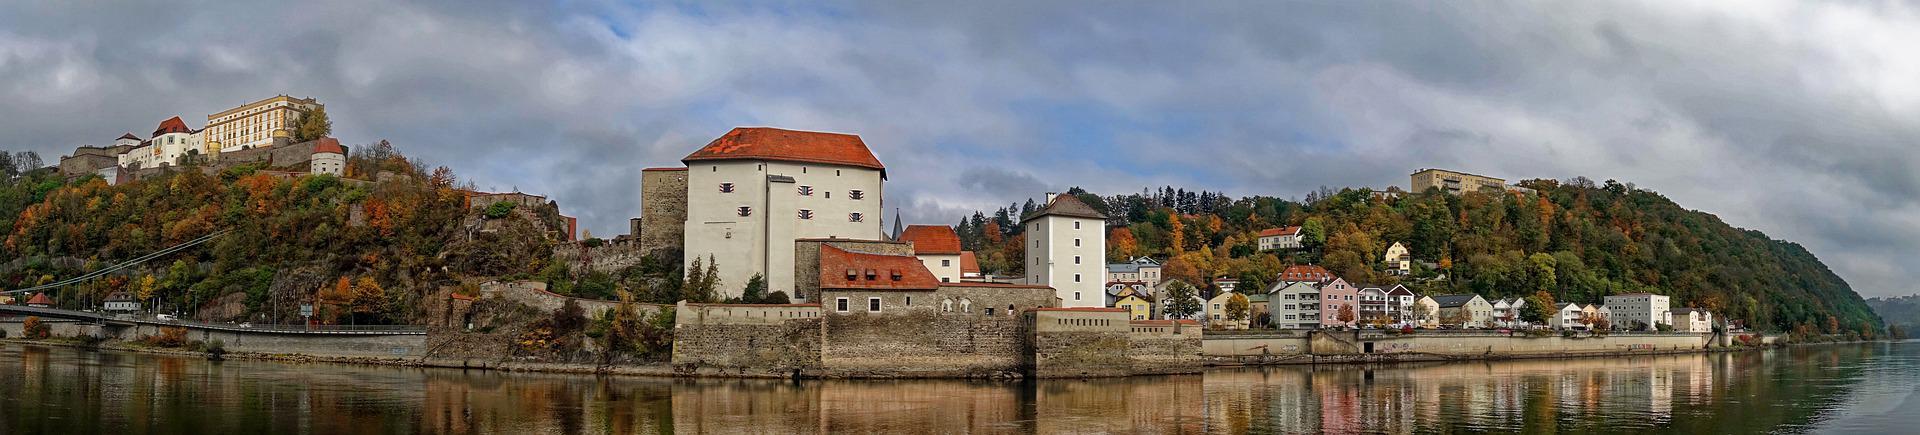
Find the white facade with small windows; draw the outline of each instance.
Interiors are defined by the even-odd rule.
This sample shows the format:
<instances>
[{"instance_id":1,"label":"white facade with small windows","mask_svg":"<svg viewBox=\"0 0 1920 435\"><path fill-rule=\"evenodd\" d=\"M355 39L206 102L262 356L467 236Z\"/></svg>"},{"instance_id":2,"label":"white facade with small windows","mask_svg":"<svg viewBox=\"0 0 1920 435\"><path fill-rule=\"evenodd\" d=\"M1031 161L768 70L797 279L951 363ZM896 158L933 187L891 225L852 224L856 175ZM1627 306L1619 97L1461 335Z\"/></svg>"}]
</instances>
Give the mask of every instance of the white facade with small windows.
<instances>
[{"instance_id":1,"label":"white facade with small windows","mask_svg":"<svg viewBox=\"0 0 1920 435\"><path fill-rule=\"evenodd\" d=\"M1056 195L1049 193L1046 206L1039 212L1024 219L1028 284L1048 286L1056 290L1062 307L1101 307L1105 305L1104 285L1107 279L1105 256L1106 251L1104 217L1071 195Z\"/></svg>"},{"instance_id":2,"label":"white facade with small windows","mask_svg":"<svg viewBox=\"0 0 1920 435\"><path fill-rule=\"evenodd\" d=\"M687 205L684 232L684 261L689 268L694 261L717 263L719 297L739 296L752 275L763 275L769 292L780 291L795 296L794 275L795 239L832 237L870 240L886 238L881 226L883 170L856 136L762 128L738 128L682 160L687 164Z\"/></svg>"}]
</instances>

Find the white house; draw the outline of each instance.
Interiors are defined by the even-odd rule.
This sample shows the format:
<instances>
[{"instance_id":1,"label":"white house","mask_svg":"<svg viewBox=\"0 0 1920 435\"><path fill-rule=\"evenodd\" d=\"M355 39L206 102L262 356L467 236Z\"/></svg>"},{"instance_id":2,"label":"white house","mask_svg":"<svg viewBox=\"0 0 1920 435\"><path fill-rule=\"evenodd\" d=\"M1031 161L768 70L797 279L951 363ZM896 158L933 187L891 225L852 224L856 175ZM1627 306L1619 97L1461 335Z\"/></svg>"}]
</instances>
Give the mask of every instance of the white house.
<instances>
[{"instance_id":1,"label":"white house","mask_svg":"<svg viewBox=\"0 0 1920 435\"><path fill-rule=\"evenodd\" d=\"M903 230L897 240L911 243L914 248L914 255L942 282L958 282L963 278L962 265L963 261L960 240L956 232L950 227L943 225L910 225Z\"/></svg>"},{"instance_id":2,"label":"white house","mask_svg":"<svg viewBox=\"0 0 1920 435\"><path fill-rule=\"evenodd\" d=\"M1063 307L1104 307L1102 290L1106 273L1105 216L1072 195L1059 195L1051 192L1047 194L1045 206L1038 212L1024 218L1021 223L1026 229L1026 264L1028 284L1048 286L1055 289Z\"/></svg>"},{"instance_id":3,"label":"white house","mask_svg":"<svg viewBox=\"0 0 1920 435\"><path fill-rule=\"evenodd\" d=\"M1412 259L1409 251L1401 242L1395 242L1388 248L1383 257L1383 261L1387 269L1388 273L1400 275L1407 275L1411 273L1411 269Z\"/></svg>"},{"instance_id":4,"label":"white house","mask_svg":"<svg viewBox=\"0 0 1920 435\"><path fill-rule=\"evenodd\" d=\"M1548 326L1554 329L1565 330L1569 329L1580 330L1588 329L1589 326L1585 323L1585 312L1580 304L1574 303L1561 303L1556 311L1554 315L1548 319Z\"/></svg>"},{"instance_id":5,"label":"white house","mask_svg":"<svg viewBox=\"0 0 1920 435\"><path fill-rule=\"evenodd\" d=\"M163 166L171 166L177 163L180 157L188 155L206 155L202 131L190 129L178 116L162 121L153 133L150 139L120 155L117 163L123 167L153 168Z\"/></svg>"},{"instance_id":6,"label":"white house","mask_svg":"<svg viewBox=\"0 0 1920 435\"><path fill-rule=\"evenodd\" d=\"M1285 249L1297 249L1302 247L1300 240L1301 232L1301 226L1289 226L1288 227L1267 229L1258 233L1257 240L1258 249L1262 251Z\"/></svg>"},{"instance_id":7,"label":"white house","mask_svg":"<svg viewBox=\"0 0 1920 435\"><path fill-rule=\"evenodd\" d=\"M1670 300L1669 296L1644 293L1632 293L1634 294L1611 295L1603 299L1612 316L1610 320L1617 329L1633 329L1637 324L1646 329L1654 329L1659 324L1671 324L1670 313Z\"/></svg>"},{"instance_id":8,"label":"white house","mask_svg":"<svg viewBox=\"0 0 1920 435\"><path fill-rule=\"evenodd\" d=\"M1271 323L1280 328L1295 329L1316 329L1321 325L1320 290L1316 283L1303 281L1275 283L1268 291Z\"/></svg>"},{"instance_id":9,"label":"white house","mask_svg":"<svg viewBox=\"0 0 1920 435\"><path fill-rule=\"evenodd\" d=\"M1176 279L1162 280L1158 285L1154 286L1152 291L1153 299L1152 308L1154 312L1154 317L1158 319L1197 320L1204 318L1206 312L1205 308L1208 301L1200 295L1199 287L1194 287L1190 297L1195 307L1201 307L1199 311L1187 316L1172 316L1167 314L1166 309L1171 301L1172 293L1169 288L1176 283L1190 285Z\"/></svg>"},{"instance_id":10,"label":"white house","mask_svg":"<svg viewBox=\"0 0 1920 435\"><path fill-rule=\"evenodd\" d=\"M1414 321L1418 326L1431 328L1439 326L1439 317L1440 307L1439 303L1430 296L1422 296L1415 300L1414 304L1424 307L1424 314L1413 314Z\"/></svg>"},{"instance_id":11,"label":"white house","mask_svg":"<svg viewBox=\"0 0 1920 435\"><path fill-rule=\"evenodd\" d=\"M1161 278L1162 265L1151 257L1142 256L1131 259L1124 263L1107 264L1107 281L1138 282L1145 282L1150 286L1158 284Z\"/></svg>"},{"instance_id":12,"label":"white house","mask_svg":"<svg viewBox=\"0 0 1920 435\"><path fill-rule=\"evenodd\" d=\"M794 287L795 239L836 237L850 239L879 240L885 238L880 218L885 168L857 135L786 130L771 128L736 128L682 159L687 167L686 216L684 226L684 262L713 260L720 278L719 297L737 297L753 275L763 275L769 292L779 291L798 296Z\"/></svg>"},{"instance_id":13,"label":"white house","mask_svg":"<svg viewBox=\"0 0 1920 435\"><path fill-rule=\"evenodd\" d=\"M1676 331L1682 332L1701 333L1712 332L1712 314L1706 310L1693 308L1678 308L1671 311L1672 323Z\"/></svg>"},{"instance_id":14,"label":"white house","mask_svg":"<svg viewBox=\"0 0 1920 435\"><path fill-rule=\"evenodd\" d=\"M140 303L130 294L126 292L113 292L106 297L103 306L104 310L108 311L131 312L135 312L140 310Z\"/></svg>"},{"instance_id":15,"label":"white house","mask_svg":"<svg viewBox=\"0 0 1920 435\"><path fill-rule=\"evenodd\" d=\"M1413 325L1413 306L1416 302L1418 297L1405 286L1396 284L1387 291L1387 296L1389 300L1390 309L1395 311L1394 316L1395 321L1403 325Z\"/></svg>"}]
</instances>

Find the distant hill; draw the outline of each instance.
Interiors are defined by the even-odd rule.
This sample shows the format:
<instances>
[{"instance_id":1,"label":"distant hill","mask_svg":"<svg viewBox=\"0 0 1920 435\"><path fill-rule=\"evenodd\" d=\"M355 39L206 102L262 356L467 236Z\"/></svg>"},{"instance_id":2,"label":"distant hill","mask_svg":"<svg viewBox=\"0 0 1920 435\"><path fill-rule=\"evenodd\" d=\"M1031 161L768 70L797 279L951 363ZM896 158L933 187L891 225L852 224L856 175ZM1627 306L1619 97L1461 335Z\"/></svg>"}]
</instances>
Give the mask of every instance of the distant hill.
<instances>
[{"instance_id":1,"label":"distant hill","mask_svg":"<svg viewBox=\"0 0 1920 435\"><path fill-rule=\"evenodd\" d=\"M1886 323L1897 336L1910 336L1911 332L1920 327L1920 295L1909 295L1901 297L1871 298L1865 301Z\"/></svg>"},{"instance_id":2,"label":"distant hill","mask_svg":"<svg viewBox=\"0 0 1920 435\"><path fill-rule=\"evenodd\" d=\"M1612 294L1648 292L1674 296L1678 306L1703 307L1753 328L1807 334L1879 334L1882 322L1850 286L1800 245L1729 225L1712 214L1689 210L1656 193L1609 180L1601 185L1580 177L1569 181L1531 180L1520 183L1538 193L1478 192L1455 196L1439 192L1376 192L1365 189L1319 190L1300 202L1270 197L1231 198L1217 193L1170 188L1103 197L1077 188L1068 191L1109 216L1109 262L1143 254L1169 260L1165 275L1196 280L1219 276L1239 277L1243 285L1268 283L1287 264L1319 263L1352 282L1403 283L1428 293L1474 292L1489 297L1519 297L1546 290L1556 301L1590 303ZM1032 201L962 218L957 228L966 247L977 252L983 267L992 273L1019 275L1022 271L1019 217L1037 207ZM1306 249L1258 253L1255 235L1264 228L1302 225ZM1382 253L1395 242L1406 243L1417 263L1411 276L1392 276L1381 268Z\"/></svg>"}]
</instances>

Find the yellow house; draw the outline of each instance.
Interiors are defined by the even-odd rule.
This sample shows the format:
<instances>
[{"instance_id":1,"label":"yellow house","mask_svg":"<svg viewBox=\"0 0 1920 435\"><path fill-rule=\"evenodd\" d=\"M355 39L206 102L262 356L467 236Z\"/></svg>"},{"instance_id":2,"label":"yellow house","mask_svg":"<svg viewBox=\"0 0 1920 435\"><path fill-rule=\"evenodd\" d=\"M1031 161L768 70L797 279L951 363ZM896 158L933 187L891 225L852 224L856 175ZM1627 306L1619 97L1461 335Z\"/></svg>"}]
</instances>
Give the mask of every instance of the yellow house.
<instances>
[{"instance_id":1,"label":"yellow house","mask_svg":"<svg viewBox=\"0 0 1920 435\"><path fill-rule=\"evenodd\" d=\"M1116 301L1114 307L1127 309L1131 320L1147 320L1152 312L1151 306L1151 302L1142 298L1137 294L1131 294Z\"/></svg>"}]
</instances>

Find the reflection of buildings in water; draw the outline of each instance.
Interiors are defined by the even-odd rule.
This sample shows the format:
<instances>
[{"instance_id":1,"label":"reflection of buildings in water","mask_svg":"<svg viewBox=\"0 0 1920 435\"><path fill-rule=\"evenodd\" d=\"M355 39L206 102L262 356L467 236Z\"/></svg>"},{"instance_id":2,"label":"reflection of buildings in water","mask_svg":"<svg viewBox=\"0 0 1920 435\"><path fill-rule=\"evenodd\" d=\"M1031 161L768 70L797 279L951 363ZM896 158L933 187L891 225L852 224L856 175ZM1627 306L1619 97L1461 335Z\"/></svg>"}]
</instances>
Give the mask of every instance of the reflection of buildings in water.
<instances>
[{"instance_id":1,"label":"reflection of buildings in water","mask_svg":"<svg viewBox=\"0 0 1920 435\"><path fill-rule=\"evenodd\" d=\"M1207 372L1204 376L1205 408L1207 413L1207 428L1220 432L1287 433L1312 433L1321 432L1319 424L1322 407L1309 384L1312 378L1312 370L1307 367L1288 367L1218 369Z\"/></svg>"},{"instance_id":2,"label":"reflection of buildings in water","mask_svg":"<svg viewBox=\"0 0 1920 435\"><path fill-rule=\"evenodd\" d=\"M671 408L675 430L693 433L781 432L786 433L816 433L822 431L823 421L821 416L826 405L822 403L823 384L810 382L800 383L765 380L688 380L673 383ZM878 404L879 400L860 403L842 403L836 405L849 410L857 410Z\"/></svg>"},{"instance_id":3,"label":"reflection of buildings in water","mask_svg":"<svg viewBox=\"0 0 1920 435\"><path fill-rule=\"evenodd\" d=\"M1657 422L1663 423L1671 419L1674 393L1674 369L1669 366L1656 365L1649 369L1648 382L1650 390L1648 412Z\"/></svg>"},{"instance_id":4,"label":"reflection of buildings in water","mask_svg":"<svg viewBox=\"0 0 1920 435\"><path fill-rule=\"evenodd\" d=\"M978 382L927 380L909 381L829 381L819 385L819 427L822 433L871 433L923 431L931 428L970 433L1007 431L1032 427L1031 407L1022 406L1021 384L1010 382Z\"/></svg>"},{"instance_id":5,"label":"reflection of buildings in water","mask_svg":"<svg viewBox=\"0 0 1920 435\"><path fill-rule=\"evenodd\" d=\"M1084 380L1043 380L1035 382L1033 404L1036 409L1034 429L1039 433L1199 433L1212 424L1203 410L1207 404L1202 376L1180 375ZM1240 415L1254 415L1249 411Z\"/></svg>"},{"instance_id":6,"label":"reflection of buildings in water","mask_svg":"<svg viewBox=\"0 0 1920 435\"><path fill-rule=\"evenodd\" d=\"M1320 431L1327 433L1352 433L1358 431L1364 427L1360 417L1363 413L1360 392L1365 386L1363 382L1365 374L1364 370L1350 369L1335 369L1331 370L1314 370L1311 382L1312 389L1320 404Z\"/></svg>"}]
</instances>

